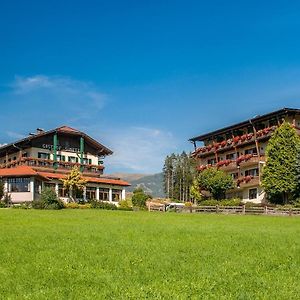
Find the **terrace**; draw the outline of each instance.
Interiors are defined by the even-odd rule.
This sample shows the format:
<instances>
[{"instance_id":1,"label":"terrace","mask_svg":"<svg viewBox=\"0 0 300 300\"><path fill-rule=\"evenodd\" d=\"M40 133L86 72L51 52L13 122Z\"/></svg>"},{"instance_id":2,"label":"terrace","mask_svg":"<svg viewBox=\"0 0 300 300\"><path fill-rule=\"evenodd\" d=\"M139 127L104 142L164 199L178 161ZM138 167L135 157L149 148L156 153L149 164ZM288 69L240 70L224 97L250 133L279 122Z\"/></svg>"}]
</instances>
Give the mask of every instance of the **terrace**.
<instances>
[{"instance_id":1,"label":"terrace","mask_svg":"<svg viewBox=\"0 0 300 300\"><path fill-rule=\"evenodd\" d=\"M84 164L76 163L61 161L55 161L47 159L36 158L28 157L22 157L24 158L17 159L5 164L0 165L0 168L9 168L18 166L22 165L26 165L31 167L36 170L45 171L53 171L54 169L62 173L68 173L75 165L82 171L83 175L96 176L102 175L103 173L104 166L100 165Z\"/></svg>"},{"instance_id":2,"label":"terrace","mask_svg":"<svg viewBox=\"0 0 300 300\"><path fill-rule=\"evenodd\" d=\"M255 140L260 141L264 140L269 139L273 132L276 130L277 126L271 126L273 127L268 127L257 131L256 133L257 134L251 133L235 136L232 138L218 142L213 142L213 143L206 146L200 147L195 150L192 155L195 157L202 157L207 156L213 153L221 153L229 150L232 149L247 145L255 142Z\"/></svg>"}]
</instances>

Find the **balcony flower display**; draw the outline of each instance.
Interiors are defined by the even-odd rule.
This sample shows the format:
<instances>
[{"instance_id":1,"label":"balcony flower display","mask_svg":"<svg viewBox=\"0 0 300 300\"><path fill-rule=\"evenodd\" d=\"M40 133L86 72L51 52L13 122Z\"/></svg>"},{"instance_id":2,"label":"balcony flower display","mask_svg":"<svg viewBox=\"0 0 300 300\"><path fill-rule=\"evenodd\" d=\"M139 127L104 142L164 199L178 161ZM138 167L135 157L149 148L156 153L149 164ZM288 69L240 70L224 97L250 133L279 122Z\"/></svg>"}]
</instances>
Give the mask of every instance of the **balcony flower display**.
<instances>
[{"instance_id":1,"label":"balcony flower display","mask_svg":"<svg viewBox=\"0 0 300 300\"><path fill-rule=\"evenodd\" d=\"M228 141L222 141L220 144L221 147L225 147L227 145Z\"/></svg>"},{"instance_id":2,"label":"balcony flower display","mask_svg":"<svg viewBox=\"0 0 300 300\"><path fill-rule=\"evenodd\" d=\"M241 183L247 183L251 181L254 177L255 176L249 175L247 176L245 176L236 180L236 183L238 187Z\"/></svg>"},{"instance_id":3,"label":"balcony flower display","mask_svg":"<svg viewBox=\"0 0 300 300\"><path fill-rule=\"evenodd\" d=\"M233 138L233 141L235 144L239 142L240 140L240 136L237 136Z\"/></svg>"},{"instance_id":4,"label":"balcony flower display","mask_svg":"<svg viewBox=\"0 0 300 300\"><path fill-rule=\"evenodd\" d=\"M229 159L225 160L223 160L217 163L217 167L228 166L232 161Z\"/></svg>"},{"instance_id":5,"label":"balcony flower display","mask_svg":"<svg viewBox=\"0 0 300 300\"><path fill-rule=\"evenodd\" d=\"M249 161L248 160L253 157L253 154L245 154L247 155L242 155L238 157L236 161L236 162L238 166L241 162L245 161Z\"/></svg>"}]
</instances>

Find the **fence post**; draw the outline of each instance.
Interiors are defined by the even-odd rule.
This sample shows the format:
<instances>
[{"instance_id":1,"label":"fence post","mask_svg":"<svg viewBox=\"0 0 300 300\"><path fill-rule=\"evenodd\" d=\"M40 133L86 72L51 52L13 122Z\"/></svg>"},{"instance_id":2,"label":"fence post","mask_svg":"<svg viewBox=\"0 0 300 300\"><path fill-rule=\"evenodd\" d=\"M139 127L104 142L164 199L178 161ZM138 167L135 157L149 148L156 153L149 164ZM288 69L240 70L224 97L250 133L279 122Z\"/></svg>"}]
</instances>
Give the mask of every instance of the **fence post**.
<instances>
[{"instance_id":1,"label":"fence post","mask_svg":"<svg viewBox=\"0 0 300 300\"><path fill-rule=\"evenodd\" d=\"M268 207L266 206L264 207L265 211L264 211L267 216L268 212Z\"/></svg>"},{"instance_id":2,"label":"fence post","mask_svg":"<svg viewBox=\"0 0 300 300\"><path fill-rule=\"evenodd\" d=\"M246 213L245 204L243 206L242 214L245 214Z\"/></svg>"},{"instance_id":3,"label":"fence post","mask_svg":"<svg viewBox=\"0 0 300 300\"><path fill-rule=\"evenodd\" d=\"M220 212L219 211L219 207L220 206L216 205L216 213Z\"/></svg>"},{"instance_id":4,"label":"fence post","mask_svg":"<svg viewBox=\"0 0 300 300\"><path fill-rule=\"evenodd\" d=\"M290 207L289 212L289 216L292 216L292 209Z\"/></svg>"},{"instance_id":5,"label":"fence post","mask_svg":"<svg viewBox=\"0 0 300 300\"><path fill-rule=\"evenodd\" d=\"M151 209L150 202L148 202L148 210L150 213Z\"/></svg>"},{"instance_id":6,"label":"fence post","mask_svg":"<svg viewBox=\"0 0 300 300\"><path fill-rule=\"evenodd\" d=\"M177 207L175 203L174 208L175 214L177 211Z\"/></svg>"}]
</instances>

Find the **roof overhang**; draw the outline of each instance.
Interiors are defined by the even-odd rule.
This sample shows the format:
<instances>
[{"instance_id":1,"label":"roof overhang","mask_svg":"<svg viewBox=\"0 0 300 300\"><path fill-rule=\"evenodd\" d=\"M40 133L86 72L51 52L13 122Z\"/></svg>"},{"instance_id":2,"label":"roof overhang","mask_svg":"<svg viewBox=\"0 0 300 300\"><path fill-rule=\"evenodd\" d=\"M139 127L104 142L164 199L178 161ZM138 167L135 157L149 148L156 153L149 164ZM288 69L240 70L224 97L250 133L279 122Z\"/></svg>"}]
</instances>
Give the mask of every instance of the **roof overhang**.
<instances>
[{"instance_id":1,"label":"roof overhang","mask_svg":"<svg viewBox=\"0 0 300 300\"><path fill-rule=\"evenodd\" d=\"M203 141L211 137L226 133L226 132L236 130L243 127L248 126L253 126L251 125L271 118L276 117L280 118L282 116L292 114L300 114L300 109L286 108L284 108L267 114L256 116L255 117L245 121L226 127L201 135L189 139L190 142Z\"/></svg>"}]
</instances>

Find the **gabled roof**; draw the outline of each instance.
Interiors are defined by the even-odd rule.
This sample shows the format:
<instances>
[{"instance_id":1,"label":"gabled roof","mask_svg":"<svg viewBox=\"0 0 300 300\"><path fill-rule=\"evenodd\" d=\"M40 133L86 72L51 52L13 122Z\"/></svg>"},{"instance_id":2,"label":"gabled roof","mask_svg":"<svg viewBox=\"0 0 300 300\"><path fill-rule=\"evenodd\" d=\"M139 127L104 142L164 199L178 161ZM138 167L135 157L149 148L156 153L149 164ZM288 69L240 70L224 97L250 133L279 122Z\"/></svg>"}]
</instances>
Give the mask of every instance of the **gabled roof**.
<instances>
[{"instance_id":1,"label":"gabled roof","mask_svg":"<svg viewBox=\"0 0 300 300\"><path fill-rule=\"evenodd\" d=\"M188 140L192 142L207 140L205 139L218 135L223 134L229 131L237 129L254 124L261 121L267 120L274 117L278 116L278 117L289 114L300 114L300 109L288 108L282 108L282 109L268 113L263 115L259 115L239 123L234 124L230 126L226 127L210 132L209 132L192 138Z\"/></svg>"},{"instance_id":2,"label":"gabled roof","mask_svg":"<svg viewBox=\"0 0 300 300\"><path fill-rule=\"evenodd\" d=\"M29 137L24 138L12 143L0 147L0 153L10 148L14 148L18 149L18 146L25 143L41 137L55 133L55 132L60 133L68 134L74 136L81 136L94 147L99 150L99 154L108 155L110 155L114 152L108 148L103 145L88 135L78 130L65 125L64 125L57 128L47 131L39 131L39 133L32 135L27 136Z\"/></svg>"}]
</instances>

